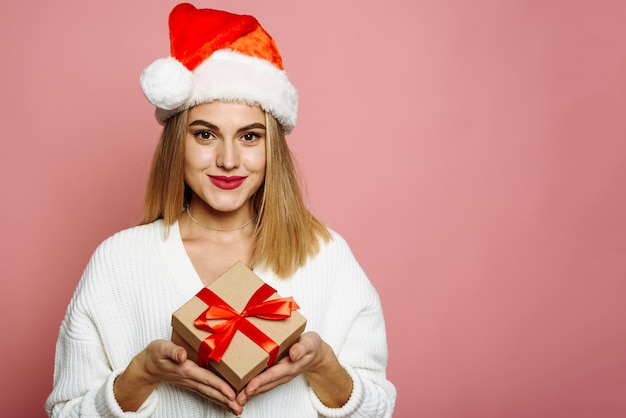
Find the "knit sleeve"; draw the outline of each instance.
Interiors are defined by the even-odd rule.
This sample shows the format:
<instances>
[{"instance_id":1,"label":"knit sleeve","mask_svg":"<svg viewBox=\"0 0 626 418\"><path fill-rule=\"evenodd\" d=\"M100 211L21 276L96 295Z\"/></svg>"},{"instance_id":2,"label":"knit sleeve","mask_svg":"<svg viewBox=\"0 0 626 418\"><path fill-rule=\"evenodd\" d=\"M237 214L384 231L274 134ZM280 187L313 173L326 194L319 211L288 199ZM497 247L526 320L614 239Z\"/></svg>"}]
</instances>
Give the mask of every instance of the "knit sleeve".
<instances>
[{"instance_id":1,"label":"knit sleeve","mask_svg":"<svg viewBox=\"0 0 626 418\"><path fill-rule=\"evenodd\" d=\"M346 324L339 325L344 339L339 343L337 338L333 338L338 359L353 381L353 391L347 403L340 408L330 408L324 405L310 388L311 403L321 416L332 418L355 417L369 417L374 418L391 417L395 406L396 388L386 377L388 354L385 325L381 303L378 294L352 254L346 242L339 236L335 234L333 248L333 268L336 284L333 289L334 297L341 297L342 301L335 299L330 303L325 304L327 310L330 305L337 307L336 317L349 318Z\"/></svg>"},{"instance_id":2,"label":"knit sleeve","mask_svg":"<svg viewBox=\"0 0 626 418\"><path fill-rule=\"evenodd\" d=\"M158 393L154 391L137 412L124 413L117 403L113 394L113 381L124 369L112 370L98 327L97 315L92 308L107 303L107 294L101 290L102 278L109 274L106 250L102 245L95 252L86 269L67 309L65 317L62 322L56 347L53 389L46 402L46 412L52 417L148 417L152 415L158 402Z\"/></svg>"}]
</instances>

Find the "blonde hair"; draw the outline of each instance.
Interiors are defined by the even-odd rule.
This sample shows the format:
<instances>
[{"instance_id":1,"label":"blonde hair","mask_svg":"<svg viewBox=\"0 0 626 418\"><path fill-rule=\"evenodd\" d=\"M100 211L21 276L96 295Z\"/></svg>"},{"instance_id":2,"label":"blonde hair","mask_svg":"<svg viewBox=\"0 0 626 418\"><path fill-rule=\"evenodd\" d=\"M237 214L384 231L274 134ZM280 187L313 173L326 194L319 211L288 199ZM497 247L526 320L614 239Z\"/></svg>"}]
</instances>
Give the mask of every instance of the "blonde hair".
<instances>
[{"instance_id":1,"label":"blonde hair","mask_svg":"<svg viewBox=\"0 0 626 418\"><path fill-rule=\"evenodd\" d=\"M266 124L266 167L265 180L259 189L252 197L253 206L258 215L255 233L257 240L252 260L254 264L263 264L272 269L277 276L284 278L293 275L297 269L305 264L308 258L314 256L319 250L320 240L326 241L330 240L330 234L326 227L311 214L304 203L298 174L282 128L270 113L265 112ZM170 117L166 122L154 154L145 197L142 224L150 223L162 218L168 228L177 220L185 204L189 203L190 192L184 182L184 137L186 133L187 110Z\"/></svg>"},{"instance_id":2,"label":"blonde hair","mask_svg":"<svg viewBox=\"0 0 626 418\"><path fill-rule=\"evenodd\" d=\"M184 177L184 136L186 132L187 116L186 110L168 119L165 124L154 154L147 185L144 203L142 224L150 223L158 219L163 219L165 224L169 228L178 218L183 207L185 190Z\"/></svg>"}]
</instances>

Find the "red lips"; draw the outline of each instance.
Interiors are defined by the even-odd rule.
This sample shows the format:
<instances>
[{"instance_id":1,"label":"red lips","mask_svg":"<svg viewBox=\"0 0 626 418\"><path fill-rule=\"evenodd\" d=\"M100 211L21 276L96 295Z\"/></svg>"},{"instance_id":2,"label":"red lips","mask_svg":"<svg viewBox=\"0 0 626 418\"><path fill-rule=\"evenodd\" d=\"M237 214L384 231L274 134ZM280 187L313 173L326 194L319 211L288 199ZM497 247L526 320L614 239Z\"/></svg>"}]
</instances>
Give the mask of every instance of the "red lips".
<instances>
[{"instance_id":1,"label":"red lips","mask_svg":"<svg viewBox=\"0 0 626 418\"><path fill-rule=\"evenodd\" d=\"M221 189L228 190L236 189L243 183L246 178L245 176L209 176L212 183Z\"/></svg>"}]
</instances>

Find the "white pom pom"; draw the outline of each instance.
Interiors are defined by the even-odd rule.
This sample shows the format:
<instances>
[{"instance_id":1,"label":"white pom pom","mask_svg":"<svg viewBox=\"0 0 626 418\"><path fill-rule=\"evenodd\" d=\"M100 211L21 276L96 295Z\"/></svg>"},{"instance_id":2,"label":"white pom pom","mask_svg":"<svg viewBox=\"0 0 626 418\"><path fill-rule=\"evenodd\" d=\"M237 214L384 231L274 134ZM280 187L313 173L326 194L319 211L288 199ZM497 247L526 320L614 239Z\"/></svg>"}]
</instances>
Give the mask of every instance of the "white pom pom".
<instances>
[{"instance_id":1,"label":"white pom pom","mask_svg":"<svg viewBox=\"0 0 626 418\"><path fill-rule=\"evenodd\" d=\"M158 59L148 66L142 73L140 79L140 84L147 99L158 108L169 110L175 109L186 103L191 97L193 92L194 82L192 73L179 61L172 57Z\"/></svg>"}]
</instances>

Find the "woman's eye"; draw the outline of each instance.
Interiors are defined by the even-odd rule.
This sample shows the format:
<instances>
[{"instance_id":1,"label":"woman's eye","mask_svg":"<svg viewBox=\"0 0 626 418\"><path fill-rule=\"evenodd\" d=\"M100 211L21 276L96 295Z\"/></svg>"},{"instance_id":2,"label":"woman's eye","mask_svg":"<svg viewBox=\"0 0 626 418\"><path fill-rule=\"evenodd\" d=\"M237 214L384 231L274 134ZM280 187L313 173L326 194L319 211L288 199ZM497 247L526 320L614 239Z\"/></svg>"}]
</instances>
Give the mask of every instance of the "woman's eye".
<instances>
[{"instance_id":1,"label":"woman's eye","mask_svg":"<svg viewBox=\"0 0 626 418\"><path fill-rule=\"evenodd\" d=\"M247 142L251 142L257 140L259 137L259 135L255 133L245 133L242 138L243 138L243 140Z\"/></svg>"},{"instance_id":2,"label":"woman's eye","mask_svg":"<svg viewBox=\"0 0 626 418\"><path fill-rule=\"evenodd\" d=\"M213 136L211 132L209 131L199 131L194 133L194 136L199 139L204 140L208 140L212 138Z\"/></svg>"}]
</instances>

